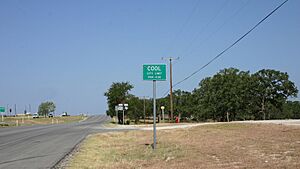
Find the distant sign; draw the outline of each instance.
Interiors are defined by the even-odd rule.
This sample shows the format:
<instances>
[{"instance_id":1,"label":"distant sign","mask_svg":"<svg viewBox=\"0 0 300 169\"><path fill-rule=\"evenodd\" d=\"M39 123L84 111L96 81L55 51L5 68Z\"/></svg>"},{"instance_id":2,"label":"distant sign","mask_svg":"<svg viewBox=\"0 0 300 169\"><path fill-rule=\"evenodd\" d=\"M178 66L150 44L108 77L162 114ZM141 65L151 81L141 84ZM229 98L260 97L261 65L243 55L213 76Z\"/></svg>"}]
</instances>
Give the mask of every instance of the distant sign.
<instances>
[{"instance_id":1,"label":"distant sign","mask_svg":"<svg viewBox=\"0 0 300 169\"><path fill-rule=\"evenodd\" d=\"M143 65L143 80L150 80L165 81L166 79L166 65L162 64L152 64L150 65L146 64L148 65Z\"/></svg>"},{"instance_id":2,"label":"distant sign","mask_svg":"<svg viewBox=\"0 0 300 169\"><path fill-rule=\"evenodd\" d=\"M117 109L117 110L121 111L125 109L126 110L128 110L128 104L118 104Z\"/></svg>"},{"instance_id":3,"label":"distant sign","mask_svg":"<svg viewBox=\"0 0 300 169\"><path fill-rule=\"evenodd\" d=\"M117 110L122 111L123 109L123 104L118 104L118 106Z\"/></svg>"},{"instance_id":4,"label":"distant sign","mask_svg":"<svg viewBox=\"0 0 300 169\"><path fill-rule=\"evenodd\" d=\"M0 107L0 112L3 112L1 113L5 112L5 107Z\"/></svg>"}]
</instances>

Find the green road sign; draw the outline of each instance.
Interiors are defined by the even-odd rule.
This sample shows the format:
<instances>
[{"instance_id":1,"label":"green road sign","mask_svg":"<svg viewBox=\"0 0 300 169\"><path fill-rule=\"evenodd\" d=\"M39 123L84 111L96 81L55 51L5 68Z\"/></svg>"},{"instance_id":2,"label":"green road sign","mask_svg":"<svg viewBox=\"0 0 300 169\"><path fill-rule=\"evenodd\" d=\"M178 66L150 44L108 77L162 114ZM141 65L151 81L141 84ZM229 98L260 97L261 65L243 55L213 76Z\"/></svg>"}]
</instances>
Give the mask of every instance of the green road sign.
<instances>
[{"instance_id":1,"label":"green road sign","mask_svg":"<svg viewBox=\"0 0 300 169\"><path fill-rule=\"evenodd\" d=\"M0 107L0 112L5 112L5 107Z\"/></svg>"},{"instance_id":2,"label":"green road sign","mask_svg":"<svg viewBox=\"0 0 300 169\"><path fill-rule=\"evenodd\" d=\"M165 81L166 79L166 65L162 64L153 64L149 65L143 65L143 80L150 80Z\"/></svg>"}]
</instances>

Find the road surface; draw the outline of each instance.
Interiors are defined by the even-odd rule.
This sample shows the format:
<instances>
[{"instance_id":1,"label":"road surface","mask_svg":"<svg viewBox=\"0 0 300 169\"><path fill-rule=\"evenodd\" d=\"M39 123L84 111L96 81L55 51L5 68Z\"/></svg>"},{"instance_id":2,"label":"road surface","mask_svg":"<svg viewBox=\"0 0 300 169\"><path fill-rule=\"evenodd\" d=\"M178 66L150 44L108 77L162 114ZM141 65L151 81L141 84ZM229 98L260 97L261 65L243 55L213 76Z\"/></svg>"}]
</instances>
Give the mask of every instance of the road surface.
<instances>
[{"instance_id":1,"label":"road surface","mask_svg":"<svg viewBox=\"0 0 300 169\"><path fill-rule=\"evenodd\" d=\"M0 168L11 169L37 169L52 168L66 155L82 140L89 134L96 130L92 128L98 127L102 125L110 118L106 116L91 116L86 120L82 122L67 124L50 125L28 126L24 127L4 128L0 128ZM106 131L99 128L96 132Z\"/></svg>"}]
</instances>

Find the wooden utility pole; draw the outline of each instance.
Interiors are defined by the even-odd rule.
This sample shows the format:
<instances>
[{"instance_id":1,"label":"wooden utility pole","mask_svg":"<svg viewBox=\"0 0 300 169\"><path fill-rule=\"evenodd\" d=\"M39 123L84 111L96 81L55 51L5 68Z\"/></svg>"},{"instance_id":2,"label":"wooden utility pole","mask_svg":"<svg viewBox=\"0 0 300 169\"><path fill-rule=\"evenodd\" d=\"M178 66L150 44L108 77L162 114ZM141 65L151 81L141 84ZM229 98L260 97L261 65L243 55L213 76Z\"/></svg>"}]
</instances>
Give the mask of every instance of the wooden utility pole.
<instances>
[{"instance_id":1,"label":"wooden utility pole","mask_svg":"<svg viewBox=\"0 0 300 169\"><path fill-rule=\"evenodd\" d=\"M173 92L172 77L172 61L174 60L178 60L179 58L180 57L175 58L171 57L164 57L161 59L169 60L170 68L170 107L171 121L173 120L173 111L174 113L173 106L173 98L172 94L173 96L172 90Z\"/></svg>"},{"instance_id":2,"label":"wooden utility pole","mask_svg":"<svg viewBox=\"0 0 300 169\"><path fill-rule=\"evenodd\" d=\"M172 89L173 91L172 82L172 58L169 58L170 64L170 104L171 118L171 122L173 119L173 110L174 112L173 107L173 98Z\"/></svg>"},{"instance_id":3,"label":"wooden utility pole","mask_svg":"<svg viewBox=\"0 0 300 169\"><path fill-rule=\"evenodd\" d=\"M150 96L142 96L138 98L143 99L143 114L144 120L144 124L146 124L146 119L145 121L146 117L146 99L150 98L148 97Z\"/></svg>"}]
</instances>

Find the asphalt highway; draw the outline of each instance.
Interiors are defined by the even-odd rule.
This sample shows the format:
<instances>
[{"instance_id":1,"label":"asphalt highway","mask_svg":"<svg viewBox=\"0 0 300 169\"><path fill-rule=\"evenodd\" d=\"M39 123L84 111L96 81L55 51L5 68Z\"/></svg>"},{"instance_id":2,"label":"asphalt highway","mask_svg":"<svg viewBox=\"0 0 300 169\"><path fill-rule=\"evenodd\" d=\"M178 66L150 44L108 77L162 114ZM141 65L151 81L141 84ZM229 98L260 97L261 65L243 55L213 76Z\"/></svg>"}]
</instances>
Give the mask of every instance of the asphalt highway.
<instances>
[{"instance_id":1,"label":"asphalt highway","mask_svg":"<svg viewBox=\"0 0 300 169\"><path fill-rule=\"evenodd\" d=\"M102 115L104 116L91 116L86 120L82 122L73 123L67 124L45 125L31 126L22 127L4 128L0 128L0 168L11 169L37 169L52 168L63 158L79 143L88 135L95 132L95 127L98 127L97 132L103 132L108 131L100 128L109 120L109 117Z\"/></svg>"}]
</instances>

